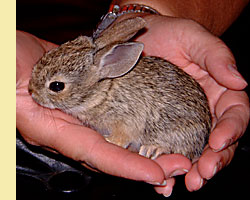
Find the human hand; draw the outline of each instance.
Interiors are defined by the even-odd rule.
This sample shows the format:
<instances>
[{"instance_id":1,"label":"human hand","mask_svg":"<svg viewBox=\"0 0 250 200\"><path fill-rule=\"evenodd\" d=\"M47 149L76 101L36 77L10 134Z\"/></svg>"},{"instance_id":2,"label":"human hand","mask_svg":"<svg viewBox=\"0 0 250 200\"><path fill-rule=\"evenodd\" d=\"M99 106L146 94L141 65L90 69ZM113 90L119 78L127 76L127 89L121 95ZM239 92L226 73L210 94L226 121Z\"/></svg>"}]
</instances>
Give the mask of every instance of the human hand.
<instances>
[{"instance_id":1,"label":"human hand","mask_svg":"<svg viewBox=\"0 0 250 200\"><path fill-rule=\"evenodd\" d=\"M195 78L203 88L208 98L213 121L213 130L210 136L208 144L199 160L190 167L191 163L188 163L186 158L180 158L179 155L163 155L155 160L164 170L167 183L166 187L155 187L156 191L167 196L171 194L174 184L174 180L173 175L178 175L187 173L185 177L186 188L190 191L199 190L207 180L211 179L217 172L230 163L234 155L234 152L237 146L237 141L244 133L248 124L249 118L249 102L248 97L243 90L247 84L236 69L235 61L233 56L230 51L220 39L214 36L198 24L190 20L156 15L148 15L144 17L147 22L147 26L148 30L143 34L139 36L136 40L145 43L144 52L146 55L150 55L162 57L178 66Z\"/></svg>"},{"instance_id":2,"label":"human hand","mask_svg":"<svg viewBox=\"0 0 250 200\"><path fill-rule=\"evenodd\" d=\"M81 125L80 122L68 115L58 110L51 110L43 107L35 103L28 92L28 85L32 69L34 65L46 51L56 47L56 45L39 39L34 36L27 33L18 31L16 37L16 57L17 61L16 88L16 121L17 127L24 139L34 145L38 145L50 149L52 149L64 155L82 163L86 166L86 164L100 171L113 175L135 180L148 182L154 184L161 184L164 180L164 173L160 166L155 162L112 144L106 142L102 136L98 133Z\"/></svg>"},{"instance_id":3,"label":"human hand","mask_svg":"<svg viewBox=\"0 0 250 200\"><path fill-rule=\"evenodd\" d=\"M17 32L17 126L24 138L33 144L44 146L54 149L67 156L79 161L85 162L101 171L114 175L137 180L142 180L153 184L162 183L164 179L168 179L166 187L156 187L156 191L166 194L171 193L174 182L174 178L168 178L175 175L189 172L186 176L186 182L188 190L193 190L198 189L197 185L200 185L201 179L206 178L206 173L211 171L207 170L207 160L205 155L211 155L211 160L216 161L224 158L222 152L228 152L225 150L216 154L209 148L205 151L210 153L204 153L198 163L192 166L189 160L180 155L164 155L158 158L155 162L141 157L106 142L100 135L93 131L84 127L79 126L79 122L67 115L57 110L49 110L41 107L34 103L27 91L27 87L31 70L35 62L41 57L43 53L51 48L55 47L55 45L45 42L25 33ZM161 56L182 67L199 81L206 91L209 99L214 95L212 89L204 87L210 85L219 90L215 96L214 101L209 106L214 109L213 113L216 117L214 123L221 121L215 130L222 125L221 137L221 141L225 140L223 132L228 121L226 113L231 114L235 102L237 107L243 108L243 115L233 115L237 118L242 117L246 127L248 120L248 110L244 108L248 105L247 97L243 91L234 96L235 101L229 101L226 110L224 105L219 106L217 105L222 96L231 94L226 87L220 87L217 83L219 77L213 79L210 75L203 70L214 65L215 61L210 64L204 62L205 51L203 55L199 60L197 53L206 44L202 43L196 46L196 51L192 52L188 52L188 46L184 48L190 37L187 33L185 40L176 40L176 46L161 42L162 46L158 46L149 47L153 44L146 39L159 39L162 32L161 25L166 19L157 19L153 16L149 25L150 29L147 33L138 38L145 43L145 50L146 54ZM237 84L230 86L230 81L226 79L221 80L227 87L240 90L247 85L235 77L231 77ZM210 138L210 144L214 144L214 147L221 145L217 139L213 139L212 134ZM167 40L171 36L177 36L174 29L168 29L170 36L162 39ZM204 37L216 39L202 29L201 32ZM171 21L166 28L172 27L176 27L175 21ZM207 58L208 62L218 55L214 54ZM230 130L232 136L239 137L239 133L235 135L235 131ZM226 48L225 53L230 55L227 61L233 57ZM191 43L195 46L193 42L200 40L194 37ZM224 161L230 161L234 153L230 153L230 158ZM176 31L182 29L180 23L177 27ZM199 68L200 63L203 63L203 68ZM206 167L202 169L202 162ZM223 67L222 72L226 72ZM220 116L225 116L225 120ZM209 96L208 90L212 95ZM244 128L240 132L244 132ZM211 165L210 169L215 165ZM159 30L158 35L156 30ZM108 155L107 157L102 155Z\"/></svg>"}]
</instances>

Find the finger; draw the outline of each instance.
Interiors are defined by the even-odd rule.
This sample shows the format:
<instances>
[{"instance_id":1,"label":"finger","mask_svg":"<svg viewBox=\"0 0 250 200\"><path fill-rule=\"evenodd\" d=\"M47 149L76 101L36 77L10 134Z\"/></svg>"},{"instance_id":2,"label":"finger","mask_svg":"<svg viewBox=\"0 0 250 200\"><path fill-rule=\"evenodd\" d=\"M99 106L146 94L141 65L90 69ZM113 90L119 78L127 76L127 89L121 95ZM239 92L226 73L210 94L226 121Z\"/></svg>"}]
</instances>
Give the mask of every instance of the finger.
<instances>
[{"instance_id":1,"label":"finger","mask_svg":"<svg viewBox=\"0 0 250 200\"><path fill-rule=\"evenodd\" d=\"M200 158L198 162L198 171L200 175L203 179L209 180L210 179L223 168L228 165L231 161L234 155L235 150L238 145L238 143L235 143L222 151L218 152L214 152L211 148L207 148L204 152L202 156Z\"/></svg>"},{"instance_id":2,"label":"finger","mask_svg":"<svg viewBox=\"0 0 250 200\"><path fill-rule=\"evenodd\" d=\"M34 63L43 55L45 51L44 50L41 46L35 39L25 32L17 31L16 36L16 55L17 65L16 69L17 81L20 81L20 79L28 79L30 76L31 70ZM36 50L32 49L34 45L29 45L27 44L32 44L36 45Z\"/></svg>"},{"instance_id":3,"label":"finger","mask_svg":"<svg viewBox=\"0 0 250 200\"><path fill-rule=\"evenodd\" d=\"M163 169L165 176L165 180L166 185L156 186L155 187L156 192L160 193L158 194L162 194L166 197L169 197L172 193L173 187L175 183L175 179L172 177L185 174L191 169L192 165L191 161L182 155L180 154L170 154L168 155L163 155L159 157L156 159L155 160L161 167Z\"/></svg>"},{"instance_id":4,"label":"finger","mask_svg":"<svg viewBox=\"0 0 250 200\"><path fill-rule=\"evenodd\" d=\"M16 62L17 66L16 69L17 81L21 82L26 79L29 79L31 71L33 67L33 66L40 58L44 53L52 48L56 48L54 47L58 46L54 44L40 39L28 33L21 31L17 31L16 34Z\"/></svg>"},{"instance_id":5,"label":"finger","mask_svg":"<svg viewBox=\"0 0 250 200\"><path fill-rule=\"evenodd\" d=\"M128 151L115 145L109 143L105 141L101 135L90 129L84 128L81 126L75 125L74 127L70 126L61 127L58 131L61 134L55 134L53 138L50 138L50 145L64 155L72 158L75 160L85 162L101 171L112 175L145 182L158 184L159 185L164 182L164 174L160 166L155 162L151 160Z\"/></svg>"},{"instance_id":6,"label":"finger","mask_svg":"<svg viewBox=\"0 0 250 200\"><path fill-rule=\"evenodd\" d=\"M206 31L202 31L201 27L199 26L193 39L193 44L191 41L187 52L189 52L190 60L201 66L204 70L208 71L211 76L220 84L228 88L236 90L240 90L244 89L247 85L247 83L238 71L235 64L235 60L231 52L227 46L218 38Z\"/></svg>"},{"instance_id":7,"label":"finger","mask_svg":"<svg viewBox=\"0 0 250 200\"><path fill-rule=\"evenodd\" d=\"M243 77L237 70L237 68L232 54L225 44L221 42L218 42L214 44L214 48L210 50L209 49L206 53L206 57L205 64L207 70L212 77L220 84L230 89L236 90L240 90L244 89L247 85L247 83ZM216 47L217 44L217 49Z\"/></svg>"},{"instance_id":8,"label":"finger","mask_svg":"<svg viewBox=\"0 0 250 200\"><path fill-rule=\"evenodd\" d=\"M218 102L215 109L215 113L218 120L215 128L212 132L209 138L209 144L211 148L215 151L219 151L226 148L231 144L235 142L245 131L249 121L249 101L247 96L245 92L237 91L227 90L221 97Z\"/></svg>"},{"instance_id":9,"label":"finger","mask_svg":"<svg viewBox=\"0 0 250 200\"><path fill-rule=\"evenodd\" d=\"M154 187L156 192L165 196L166 197L167 197L171 196L173 189L173 188L175 184L175 179L173 178L169 178L168 180L167 178L166 185L164 186L158 186Z\"/></svg>"},{"instance_id":10,"label":"finger","mask_svg":"<svg viewBox=\"0 0 250 200\"><path fill-rule=\"evenodd\" d=\"M185 174L191 169L192 165L191 161L187 158L184 156L180 154L171 154L167 155L163 155L154 160L154 161L160 165L164 172L166 180L167 179L176 176Z\"/></svg>"},{"instance_id":11,"label":"finger","mask_svg":"<svg viewBox=\"0 0 250 200\"><path fill-rule=\"evenodd\" d=\"M158 184L159 185L163 183L165 177L162 169L157 163L151 160L106 142L102 136L94 131L76 123L73 120L69 119L69 123L65 121L65 115L67 114L57 112L47 109L37 110L26 91L25 95L19 95L17 103L17 125L20 132L23 135L31 141L42 146L49 147L68 157L81 162L85 162L103 172L113 175L140 181ZM19 101L28 103L24 104L18 103ZM37 112L32 112L33 109ZM41 119L38 122L37 119Z\"/></svg>"},{"instance_id":12,"label":"finger","mask_svg":"<svg viewBox=\"0 0 250 200\"><path fill-rule=\"evenodd\" d=\"M194 163L190 171L186 174L185 179L185 183L187 188L190 192L198 190L205 184L205 180L203 179L199 173L198 168L198 164L196 163Z\"/></svg>"}]
</instances>

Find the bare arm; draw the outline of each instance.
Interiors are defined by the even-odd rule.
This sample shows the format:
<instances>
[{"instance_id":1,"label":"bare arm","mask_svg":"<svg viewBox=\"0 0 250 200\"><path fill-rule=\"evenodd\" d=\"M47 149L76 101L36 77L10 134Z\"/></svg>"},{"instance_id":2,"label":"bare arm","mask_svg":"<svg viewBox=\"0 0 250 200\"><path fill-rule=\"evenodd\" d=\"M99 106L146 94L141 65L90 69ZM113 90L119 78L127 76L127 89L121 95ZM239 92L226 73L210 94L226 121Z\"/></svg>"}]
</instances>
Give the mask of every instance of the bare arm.
<instances>
[{"instance_id":1,"label":"bare arm","mask_svg":"<svg viewBox=\"0 0 250 200\"><path fill-rule=\"evenodd\" d=\"M249 2L249 0L219 0L221 1L215 0L189 0L185 1L181 0L150 0L152 1L146 0L117 0L118 4L122 5L135 3L147 5L155 9L163 15L192 19L192 20L196 21L204 26L215 35L221 35L234 21L239 15L243 9Z\"/></svg>"}]
</instances>

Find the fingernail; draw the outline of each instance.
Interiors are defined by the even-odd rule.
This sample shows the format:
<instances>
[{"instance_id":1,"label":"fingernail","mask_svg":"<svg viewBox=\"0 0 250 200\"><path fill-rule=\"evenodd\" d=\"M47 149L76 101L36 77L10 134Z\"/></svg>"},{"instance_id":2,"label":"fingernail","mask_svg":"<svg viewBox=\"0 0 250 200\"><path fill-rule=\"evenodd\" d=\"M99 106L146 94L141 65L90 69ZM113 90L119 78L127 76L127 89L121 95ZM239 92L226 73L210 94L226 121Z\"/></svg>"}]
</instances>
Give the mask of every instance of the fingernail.
<instances>
[{"instance_id":1,"label":"fingernail","mask_svg":"<svg viewBox=\"0 0 250 200\"><path fill-rule=\"evenodd\" d=\"M207 182L207 181L201 178L199 187L196 191L202 188Z\"/></svg>"},{"instance_id":2,"label":"fingernail","mask_svg":"<svg viewBox=\"0 0 250 200\"><path fill-rule=\"evenodd\" d=\"M172 193L172 190L168 193L163 194L164 197L170 197Z\"/></svg>"},{"instance_id":3,"label":"fingernail","mask_svg":"<svg viewBox=\"0 0 250 200\"><path fill-rule=\"evenodd\" d=\"M243 81L247 84L247 83L242 76L238 71L236 65L234 64L230 64L229 63L228 68L231 72L233 76L237 78L242 80Z\"/></svg>"},{"instance_id":4,"label":"fingernail","mask_svg":"<svg viewBox=\"0 0 250 200\"><path fill-rule=\"evenodd\" d=\"M212 176L208 178L205 179L208 180L209 180L217 174L217 172L221 170L222 166L222 162L220 161L215 165Z\"/></svg>"},{"instance_id":5,"label":"fingernail","mask_svg":"<svg viewBox=\"0 0 250 200\"><path fill-rule=\"evenodd\" d=\"M222 145L219 149L213 149L214 152L218 152L230 145L232 143L232 139L227 139Z\"/></svg>"},{"instance_id":6,"label":"fingernail","mask_svg":"<svg viewBox=\"0 0 250 200\"><path fill-rule=\"evenodd\" d=\"M190 170L184 169L177 169L179 170L175 170L175 171L171 173L169 177L172 177L185 174Z\"/></svg>"},{"instance_id":7,"label":"fingernail","mask_svg":"<svg viewBox=\"0 0 250 200\"><path fill-rule=\"evenodd\" d=\"M146 182L149 184L156 186L166 186L167 185L167 181L165 179L162 183L156 182Z\"/></svg>"},{"instance_id":8,"label":"fingernail","mask_svg":"<svg viewBox=\"0 0 250 200\"><path fill-rule=\"evenodd\" d=\"M219 161L216 165L213 171L213 177L222 167L222 163ZM211 178L212 178L212 177L211 176Z\"/></svg>"},{"instance_id":9,"label":"fingernail","mask_svg":"<svg viewBox=\"0 0 250 200\"><path fill-rule=\"evenodd\" d=\"M211 177L206 180L209 180L217 173L218 169L218 164L216 164L216 166L214 168L212 177Z\"/></svg>"},{"instance_id":10,"label":"fingernail","mask_svg":"<svg viewBox=\"0 0 250 200\"><path fill-rule=\"evenodd\" d=\"M172 193L173 189L174 188L170 188L166 191L165 192L163 195L165 197L170 197Z\"/></svg>"},{"instance_id":11,"label":"fingernail","mask_svg":"<svg viewBox=\"0 0 250 200\"><path fill-rule=\"evenodd\" d=\"M200 183L198 190L202 187L204 183L204 179L201 178Z\"/></svg>"}]
</instances>

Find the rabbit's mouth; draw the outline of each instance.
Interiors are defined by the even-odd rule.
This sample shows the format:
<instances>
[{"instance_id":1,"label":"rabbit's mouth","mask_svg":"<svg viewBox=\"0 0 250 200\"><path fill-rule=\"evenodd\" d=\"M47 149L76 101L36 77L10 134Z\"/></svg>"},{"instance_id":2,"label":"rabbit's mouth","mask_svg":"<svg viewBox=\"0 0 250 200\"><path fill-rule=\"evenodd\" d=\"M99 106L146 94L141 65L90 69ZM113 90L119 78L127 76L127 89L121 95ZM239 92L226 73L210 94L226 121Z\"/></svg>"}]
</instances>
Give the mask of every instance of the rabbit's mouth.
<instances>
[{"instance_id":1,"label":"rabbit's mouth","mask_svg":"<svg viewBox=\"0 0 250 200\"><path fill-rule=\"evenodd\" d=\"M54 105L50 102L43 99L42 99L40 95L34 92L32 92L31 95L33 100L38 104L44 107L52 109L55 109Z\"/></svg>"},{"instance_id":2,"label":"rabbit's mouth","mask_svg":"<svg viewBox=\"0 0 250 200\"><path fill-rule=\"evenodd\" d=\"M52 109L55 109L55 107L50 101L50 100L43 97L41 96L43 95L39 94L40 93L35 90L37 89L33 89L33 85L31 81L30 80L28 87L28 91L34 101L38 104L44 107Z\"/></svg>"}]
</instances>

